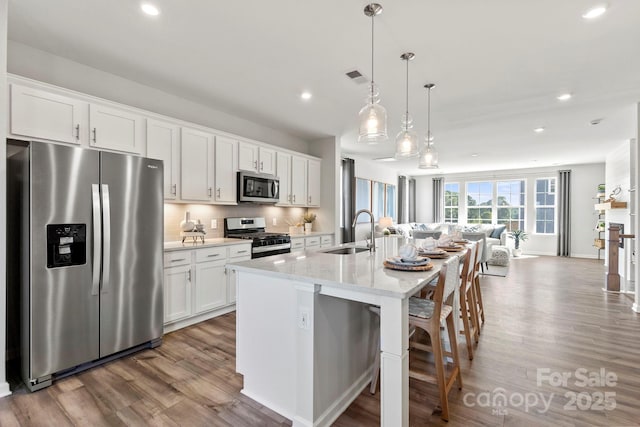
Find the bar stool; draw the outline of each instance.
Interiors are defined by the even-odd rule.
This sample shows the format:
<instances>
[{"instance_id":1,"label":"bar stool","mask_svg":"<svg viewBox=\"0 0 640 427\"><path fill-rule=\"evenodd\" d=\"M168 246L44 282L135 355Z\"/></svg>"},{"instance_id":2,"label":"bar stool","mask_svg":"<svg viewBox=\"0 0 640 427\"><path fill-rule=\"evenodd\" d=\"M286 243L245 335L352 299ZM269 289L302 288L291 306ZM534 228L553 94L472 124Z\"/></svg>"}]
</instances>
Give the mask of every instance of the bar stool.
<instances>
[{"instance_id":1,"label":"bar stool","mask_svg":"<svg viewBox=\"0 0 640 427\"><path fill-rule=\"evenodd\" d=\"M478 327L478 320L477 316L474 289L475 267L478 243L473 241L468 247L467 253L464 257L462 272L460 278L459 302L460 306L460 315L462 319L463 329L459 333L464 334L468 353L469 360L473 360L473 344L476 338L476 331Z\"/></svg>"},{"instance_id":2,"label":"bar stool","mask_svg":"<svg viewBox=\"0 0 640 427\"><path fill-rule=\"evenodd\" d=\"M458 388L462 389L462 383L456 337L457 333L453 320L453 309L450 303L459 281L459 258L453 255L443 264L432 300L415 297L409 298L409 329L418 328L423 330L430 338L431 345L411 341L410 350L417 349L432 352L435 360L436 372L435 376L409 369L409 377L438 385L439 390L441 407L442 411L441 416L442 420L448 421L449 415L448 394L454 383L458 382ZM445 352L443 344L440 329L442 321L445 322L452 352ZM453 364L450 375L447 377L445 369L445 359L448 356L452 358Z\"/></svg>"}]
</instances>

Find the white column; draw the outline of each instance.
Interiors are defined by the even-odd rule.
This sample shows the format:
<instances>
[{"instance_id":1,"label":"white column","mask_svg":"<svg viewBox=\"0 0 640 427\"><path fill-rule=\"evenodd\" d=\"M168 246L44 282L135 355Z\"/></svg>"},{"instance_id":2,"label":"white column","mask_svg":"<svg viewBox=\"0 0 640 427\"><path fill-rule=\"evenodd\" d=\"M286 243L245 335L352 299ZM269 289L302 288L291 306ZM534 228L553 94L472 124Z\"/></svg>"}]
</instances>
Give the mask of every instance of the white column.
<instances>
[{"instance_id":1,"label":"white column","mask_svg":"<svg viewBox=\"0 0 640 427\"><path fill-rule=\"evenodd\" d=\"M636 190L629 195L636 201L631 205L635 207L634 216L631 217L631 221L634 221L634 229L637 237L633 240L635 247L634 255L635 259L635 265L634 263L635 273L634 277L635 285L635 301L632 307L633 311L640 313L640 267L638 257L638 252L640 249L640 226L640 220L637 214L638 213L640 198L638 189L640 184L640 147L637 145L635 152L636 158L632 160L635 161L635 166L633 174L631 177L632 187ZM637 104L636 127L636 145L640 143L640 103Z\"/></svg>"},{"instance_id":2,"label":"white column","mask_svg":"<svg viewBox=\"0 0 640 427\"><path fill-rule=\"evenodd\" d=\"M381 312L380 327L381 361L381 427L405 427L409 425L409 383L408 372L409 368L408 351L408 299L403 299L387 297L382 297L380 301Z\"/></svg>"},{"instance_id":3,"label":"white column","mask_svg":"<svg viewBox=\"0 0 640 427\"><path fill-rule=\"evenodd\" d=\"M6 109L7 105L7 82L6 78L7 64L7 32L8 0L0 0L0 120L0 377L0 397L11 394L6 378L5 366L6 342L6 145L7 125L6 120L8 116Z\"/></svg>"}]
</instances>

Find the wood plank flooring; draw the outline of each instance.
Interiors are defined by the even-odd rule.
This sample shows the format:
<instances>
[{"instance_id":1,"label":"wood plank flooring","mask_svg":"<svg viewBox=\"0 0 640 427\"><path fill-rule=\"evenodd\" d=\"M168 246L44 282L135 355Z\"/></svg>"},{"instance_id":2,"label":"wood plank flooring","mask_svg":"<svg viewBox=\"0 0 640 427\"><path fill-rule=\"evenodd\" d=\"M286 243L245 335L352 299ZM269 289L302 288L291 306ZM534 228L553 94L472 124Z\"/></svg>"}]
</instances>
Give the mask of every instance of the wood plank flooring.
<instances>
[{"instance_id":1,"label":"wood plank flooring","mask_svg":"<svg viewBox=\"0 0 640 427\"><path fill-rule=\"evenodd\" d=\"M482 282L486 319L472 362L468 361L462 335L459 342L464 386L461 392L454 388L450 393L451 419L445 424L433 411L439 400L435 386L410 380L410 422L412 426L444 425L455 426L640 426L640 316L631 311L632 301L624 296L601 292L605 271L601 261L550 257L513 259L507 278L484 276ZM0 426L117 426L121 425L188 426L270 426L291 425L290 421L241 394L242 377L235 373L235 315L233 313L166 335L163 345L56 382L53 386L35 393L27 393L23 385L12 396L0 400ZM379 393L372 396L366 389L334 424L340 427L379 425ZM575 374L580 367L587 373L611 372L617 376L616 384L608 386L581 386ZM546 369L549 374L572 373L566 384L554 385L545 379L538 384L538 369ZM614 393L615 410L586 409L598 404L603 392ZM491 401L501 394L508 399L504 407L491 406ZM420 355L411 355L411 363L425 364ZM542 398L550 403L547 411ZM529 408L523 404L529 398Z\"/></svg>"}]
</instances>

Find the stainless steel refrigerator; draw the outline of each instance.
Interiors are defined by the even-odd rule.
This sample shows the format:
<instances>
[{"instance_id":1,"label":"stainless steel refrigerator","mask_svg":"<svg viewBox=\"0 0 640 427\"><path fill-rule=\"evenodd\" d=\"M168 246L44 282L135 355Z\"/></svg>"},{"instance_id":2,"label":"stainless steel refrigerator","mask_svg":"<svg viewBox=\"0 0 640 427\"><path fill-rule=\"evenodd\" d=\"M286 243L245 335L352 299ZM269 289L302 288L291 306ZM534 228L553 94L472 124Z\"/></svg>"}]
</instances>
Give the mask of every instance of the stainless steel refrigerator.
<instances>
[{"instance_id":1,"label":"stainless steel refrigerator","mask_svg":"<svg viewBox=\"0 0 640 427\"><path fill-rule=\"evenodd\" d=\"M33 391L45 387L58 376L84 368L142 346L160 345L163 332L163 165L161 161L146 158L38 142L18 143L10 141L12 155L8 159L8 287L20 286L20 316L22 373L25 384Z\"/></svg>"}]
</instances>

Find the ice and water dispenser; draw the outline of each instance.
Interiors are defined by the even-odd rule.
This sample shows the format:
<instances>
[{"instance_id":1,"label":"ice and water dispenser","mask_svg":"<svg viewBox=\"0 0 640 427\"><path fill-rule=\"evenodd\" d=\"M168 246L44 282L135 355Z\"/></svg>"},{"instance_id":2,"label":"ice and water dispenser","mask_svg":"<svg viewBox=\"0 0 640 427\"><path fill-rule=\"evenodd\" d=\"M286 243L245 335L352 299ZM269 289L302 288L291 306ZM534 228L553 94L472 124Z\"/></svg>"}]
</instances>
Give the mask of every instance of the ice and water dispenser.
<instances>
[{"instance_id":1,"label":"ice and water dispenser","mask_svg":"<svg viewBox=\"0 0 640 427\"><path fill-rule=\"evenodd\" d=\"M77 265L82 265L86 263L86 224L47 224L47 268L63 267Z\"/></svg>"}]
</instances>

